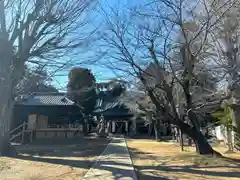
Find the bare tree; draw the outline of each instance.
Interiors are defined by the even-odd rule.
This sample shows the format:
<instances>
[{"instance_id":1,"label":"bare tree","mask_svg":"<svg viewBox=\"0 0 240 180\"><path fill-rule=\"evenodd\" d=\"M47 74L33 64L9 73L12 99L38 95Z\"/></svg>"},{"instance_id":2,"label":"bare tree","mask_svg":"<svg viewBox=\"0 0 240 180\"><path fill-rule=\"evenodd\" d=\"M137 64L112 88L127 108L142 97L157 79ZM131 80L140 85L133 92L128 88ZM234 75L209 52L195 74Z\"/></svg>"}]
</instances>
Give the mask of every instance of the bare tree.
<instances>
[{"instance_id":1,"label":"bare tree","mask_svg":"<svg viewBox=\"0 0 240 180\"><path fill-rule=\"evenodd\" d=\"M16 87L15 88L14 96L18 97L17 96L19 95L31 93L36 92L58 92L58 91L55 87L51 85L51 83L53 79L51 77L50 79L46 70L40 68L36 69L30 69L26 67L24 71L24 75L20 80Z\"/></svg>"},{"instance_id":2,"label":"bare tree","mask_svg":"<svg viewBox=\"0 0 240 180\"><path fill-rule=\"evenodd\" d=\"M237 108L239 104L240 94L240 79L239 72L240 68L239 49L239 45L240 41L239 36L240 28L239 19L240 5L240 1L235 1L235 6L229 11L226 14L221 20L219 24L215 30L211 32L211 38L213 39L214 49L214 54L213 52L214 60L214 69L220 69L223 81L221 82L228 88L225 88L227 92L230 96L230 101L227 103L231 105L233 118L232 119L232 126L235 133L233 140L235 145L235 149L239 151L240 149L240 117L237 113ZM227 3L223 0L218 3ZM218 12L215 16L219 16Z\"/></svg>"},{"instance_id":3,"label":"bare tree","mask_svg":"<svg viewBox=\"0 0 240 180\"><path fill-rule=\"evenodd\" d=\"M195 143L197 152L201 154L219 154L214 151L201 131L198 112L206 106L220 104L225 95L216 101L211 99L217 94L210 89L205 88L204 91L211 91L202 94L204 101L199 104L194 103L195 96L194 91L200 87L196 82L197 72L204 72L208 64L210 44L208 38L210 33L218 24L220 19L230 10L233 5L232 3L222 4L214 8L210 8L205 1L200 1L193 3L187 0L173 1L164 0L162 1L155 1L149 4L142 9L134 11L137 15L128 17L125 13L123 18L119 11L114 11L114 18L107 17L106 19L108 30L102 37L108 49L109 66L128 73L138 78L143 84L148 95L155 106L160 117L159 118L178 126L182 131L193 139ZM181 92L184 104L182 106L176 99L176 90ZM182 118L185 115L189 118L189 123L184 122ZM215 15L216 12L222 12L217 19ZM202 12L203 15L197 12Z\"/></svg>"},{"instance_id":4,"label":"bare tree","mask_svg":"<svg viewBox=\"0 0 240 180\"><path fill-rule=\"evenodd\" d=\"M90 5L93 5L94 1L90 0L73 0L69 1L61 0L0 0L0 53L1 57L0 62L0 116L1 123L0 128L1 133L0 138L0 151L2 155L5 151L5 146L8 141L11 115L13 102L12 95L13 89L23 75L25 64L36 64L53 68L60 68L67 63L68 59L59 61L59 59L70 53L74 53L74 49L80 48L83 44L86 37L83 32L83 28L86 24L86 14Z\"/></svg>"}]
</instances>

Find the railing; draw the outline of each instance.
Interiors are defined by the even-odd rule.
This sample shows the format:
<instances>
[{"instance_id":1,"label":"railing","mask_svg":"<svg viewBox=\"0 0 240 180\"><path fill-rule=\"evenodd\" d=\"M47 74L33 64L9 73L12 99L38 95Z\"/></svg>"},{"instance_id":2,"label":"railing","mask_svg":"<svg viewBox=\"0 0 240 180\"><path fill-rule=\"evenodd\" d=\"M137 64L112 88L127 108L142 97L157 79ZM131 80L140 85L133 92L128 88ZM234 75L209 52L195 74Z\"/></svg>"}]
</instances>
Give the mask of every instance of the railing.
<instances>
[{"instance_id":1,"label":"railing","mask_svg":"<svg viewBox=\"0 0 240 180\"><path fill-rule=\"evenodd\" d=\"M82 128L82 125L80 124L60 124L62 125L56 124L48 124L47 128L70 128L68 129L75 128L79 128L77 129Z\"/></svg>"},{"instance_id":2,"label":"railing","mask_svg":"<svg viewBox=\"0 0 240 180\"><path fill-rule=\"evenodd\" d=\"M234 132L234 149L238 152L240 152L240 133Z\"/></svg>"},{"instance_id":3,"label":"railing","mask_svg":"<svg viewBox=\"0 0 240 180\"><path fill-rule=\"evenodd\" d=\"M10 142L17 138L17 137L22 136L21 141L22 144L24 140L24 134L26 127L27 123L26 122L22 122L24 123L18 126L12 130L10 132Z\"/></svg>"},{"instance_id":4,"label":"railing","mask_svg":"<svg viewBox=\"0 0 240 180\"><path fill-rule=\"evenodd\" d=\"M83 126L80 124L64 124L60 125L54 124L49 124L45 127L39 128L33 129L35 130L28 129L27 124L27 122L22 122L24 123L11 130L10 133L10 142L11 142L16 139L16 138L21 137L21 143L23 143L26 135L28 134L30 141L31 142L33 138L33 133L34 131L37 139L39 134L39 133L43 133L47 135L48 133L48 135L52 133L64 133L66 137L70 136L74 136L79 133L82 133L83 131ZM69 133L73 135L68 135Z\"/></svg>"},{"instance_id":5,"label":"railing","mask_svg":"<svg viewBox=\"0 0 240 180\"><path fill-rule=\"evenodd\" d=\"M47 137L65 137L72 137L78 135L83 132L83 126L80 124L64 124L60 125L54 124L48 124L46 128L39 128L35 129L36 134L36 138L38 138L42 136Z\"/></svg>"}]
</instances>

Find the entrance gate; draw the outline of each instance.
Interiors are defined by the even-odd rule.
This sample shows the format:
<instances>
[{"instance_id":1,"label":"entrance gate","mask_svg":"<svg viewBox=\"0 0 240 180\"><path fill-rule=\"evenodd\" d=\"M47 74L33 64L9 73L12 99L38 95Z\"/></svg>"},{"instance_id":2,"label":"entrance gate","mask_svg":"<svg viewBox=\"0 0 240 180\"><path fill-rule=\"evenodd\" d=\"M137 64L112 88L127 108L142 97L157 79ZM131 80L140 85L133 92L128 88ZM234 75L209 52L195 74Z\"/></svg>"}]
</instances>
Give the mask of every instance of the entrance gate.
<instances>
[{"instance_id":1,"label":"entrance gate","mask_svg":"<svg viewBox=\"0 0 240 180\"><path fill-rule=\"evenodd\" d=\"M113 121L112 122L112 133L121 134L128 134L128 121L124 120L115 120Z\"/></svg>"}]
</instances>

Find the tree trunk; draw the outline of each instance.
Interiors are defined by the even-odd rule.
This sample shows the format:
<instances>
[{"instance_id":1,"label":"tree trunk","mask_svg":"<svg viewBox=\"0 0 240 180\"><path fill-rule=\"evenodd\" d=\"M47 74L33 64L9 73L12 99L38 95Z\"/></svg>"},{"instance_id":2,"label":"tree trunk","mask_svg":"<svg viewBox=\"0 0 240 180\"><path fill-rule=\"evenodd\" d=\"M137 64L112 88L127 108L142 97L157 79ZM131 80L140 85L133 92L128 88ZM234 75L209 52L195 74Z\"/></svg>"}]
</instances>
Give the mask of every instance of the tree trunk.
<instances>
[{"instance_id":1,"label":"tree trunk","mask_svg":"<svg viewBox=\"0 0 240 180\"><path fill-rule=\"evenodd\" d=\"M154 122L149 123L148 128L148 134L150 138L152 135L153 123Z\"/></svg>"},{"instance_id":2,"label":"tree trunk","mask_svg":"<svg viewBox=\"0 0 240 180\"><path fill-rule=\"evenodd\" d=\"M9 155L10 151L9 150L10 144L9 140L10 136L9 134L11 121L13 105L13 100L12 96L13 88L12 84L11 63L13 55L11 46L6 39L0 37L0 56L1 54L0 63L0 155Z\"/></svg>"},{"instance_id":3,"label":"tree trunk","mask_svg":"<svg viewBox=\"0 0 240 180\"><path fill-rule=\"evenodd\" d=\"M230 127L229 126L225 127L227 128L227 140L228 150L229 152L233 152L234 148L233 150L232 136L232 132Z\"/></svg>"},{"instance_id":4,"label":"tree trunk","mask_svg":"<svg viewBox=\"0 0 240 180\"><path fill-rule=\"evenodd\" d=\"M188 139L188 146L192 146L192 140L189 136Z\"/></svg>"},{"instance_id":5,"label":"tree trunk","mask_svg":"<svg viewBox=\"0 0 240 180\"><path fill-rule=\"evenodd\" d=\"M213 155L222 156L221 154L213 150L213 149L209 143L208 142L206 138L202 133L200 130L199 122L197 122L197 118L196 114L192 111L189 111L188 116L191 121L193 125L193 127L192 127L186 123L184 123L180 118L179 120L178 116L171 116L169 112L162 106L161 105L157 98L156 98L151 90L147 90L148 94L151 100L159 111L166 116L171 123L179 127L183 132L185 134L192 138L196 146L196 151L200 154L208 155L207 154Z\"/></svg>"},{"instance_id":6,"label":"tree trunk","mask_svg":"<svg viewBox=\"0 0 240 180\"><path fill-rule=\"evenodd\" d=\"M111 127L110 123L112 122L108 121L107 124L106 131L106 135L110 135L108 134L111 133Z\"/></svg>"},{"instance_id":7,"label":"tree trunk","mask_svg":"<svg viewBox=\"0 0 240 180\"><path fill-rule=\"evenodd\" d=\"M101 137L105 137L106 136L105 131L105 120L101 120L100 125L99 132L98 130L98 135Z\"/></svg>"},{"instance_id":8,"label":"tree trunk","mask_svg":"<svg viewBox=\"0 0 240 180\"><path fill-rule=\"evenodd\" d=\"M222 155L214 150L208 142L206 138L202 133L202 132L197 130L189 125L179 120L174 120L171 122L181 128L182 131L187 135L192 138L196 146L196 152L202 155L211 155L222 156Z\"/></svg>"},{"instance_id":9,"label":"tree trunk","mask_svg":"<svg viewBox=\"0 0 240 180\"><path fill-rule=\"evenodd\" d=\"M83 117L83 130L84 136L87 136L88 134L88 125L86 117Z\"/></svg>"},{"instance_id":10,"label":"tree trunk","mask_svg":"<svg viewBox=\"0 0 240 180\"><path fill-rule=\"evenodd\" d=\"M171 126L170 124L171 128L172 140L176 140L175 128L172 124Z\"/></svg>"},{"instance_id":11,"label":"tree trunk","mask_svg":"<svg viewBox=\"0 0 240 180\"><path fill-rule=\"evenodd\" d=\"M240 116L237 110L239 109L235 109L238 107L234 107L236 108L233 108L232 113L232 121L233 133L233 137L234 151L235 151L239 152L240 150Z\"/></svg>"},{"instance_id":12,"label":"tree trunk","mask_svg":"<svg viewBox=\"0 0 240 180\"><path fill-rule=\"evenodd\" d=\"M202 133L197 131L197 133L196 131L194 136L193 134L193 140L196 146L196 152L198 152L200 154L213 154L211 155L215 154L215 152L212 148L210 144L208 142L206 138ZM194 137L195 135L195 139Z\"/></svg>"},{"instance_id":13,"label":"tree trunk","mask_svg":"<svg viewBox=\"0 0 240 180\"><path fill-rule=\"evenodd\" d=\"M178 131L180 132L180 143L181 151L184 151L184 147L183 134L182 130Z\"/></svg>"},{"instance_id":14,"label":"tree trunk","mask_svg":"<svg viewBox=\"0 0 240 180\"><path fill-rule=\"evenodd\" d=\"M180 128L178 127L176 127L175 130L176 142L179 143L180 141Z\"/></svg>"},{"instance_id":15,"label":"tree trunk","mask_svg":"<svg viewBox=\"0 0 240 180\"><path fill-rule=\"evenodd\" d=\"M208 154L217 155L221 156L218 152L214 151L210 144L208 143L207 139L200 130L200 124L198 121L196 113L191 110L188 113L188 117L191 122L193 126L194 127L192 127L181 121L184 124L188 126L180 126L180 127L183 131L186 134L193 139L194 142L196 147L196 152L200 154ZM185 127L184 129L182 128Z\"/></svg>"},{"instance_id":16,"label":"tree trunk","mask_svg":"<svg viewBox=\"0 0 240 180\"><path fill-rule=\"evenodd\" d=\"M0 155L11 155L9 154L8 153L10 145L10 136L9 131L10 133L10 127L11 115L12 105L7 102L2 100L6 98L4 98L3 99L1 95L0 100L1 104L2 103L1 107L0 116L0 122L1 120L0 129ZM0 93L2 92L0 89ZM1 90L1 85L0 88Z\"/></svg>"},{"instance_id":17,"label":"tree trunk","mask_svg":"<svg viewBox=\"0 0 240 180\"><path fill-rule=\"evenodd\" d=\"M89 116L88 121L88 133L91 133L92 129L92 122L93 124L92 118L93 117Z\"/></svg>"},{"instance_id":18,"label":"tree trunk","mask_svg":"<svg viewBox=\"0 0 240 180\"><path fill-rule=\"evenodd\" d=\"M92 129L92 122L89 123L88 133L91 133Z\"/></svg>"},{"instance_id":19,"label":"tree trunk","mask_svg":"<svg viewBox=\"0 0 240 180\"><path fill-rule=\"evenodd\" d=\"M132 129L132 133L131 131L132 136L136 134L137 132L136 123L136 119L134 119L136 118L132 119L132 127L131 125Z\"/></svg>"},{"instance_id":20,"label":"tree trunk","mask_svg":"<svg viewBox=\"0 0 240 180\"><path fill-rule=\"evenodd\" d=\"M159 133L160 127L160 123L158 119L157 119L153 121L154 133L156 141L157 140L160 138L160 131Z\"/></svg>"}]
</instances>

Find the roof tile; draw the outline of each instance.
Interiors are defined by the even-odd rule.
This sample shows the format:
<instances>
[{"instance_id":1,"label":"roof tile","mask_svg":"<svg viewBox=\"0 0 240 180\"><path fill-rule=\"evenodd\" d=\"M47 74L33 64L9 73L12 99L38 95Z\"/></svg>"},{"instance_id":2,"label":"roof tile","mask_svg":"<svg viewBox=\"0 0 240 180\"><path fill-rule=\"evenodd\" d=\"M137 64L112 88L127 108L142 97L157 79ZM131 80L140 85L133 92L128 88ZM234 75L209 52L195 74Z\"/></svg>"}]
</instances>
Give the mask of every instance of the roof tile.
<instances>
[{"instance_id":1,"label":"roof tile","mask_svg":"<svg viewBox=\"0 0 240 180\"><path fill-rule=\"evenodd\" d=\"M47 106L58 105L62 106L66 105L66 106L75 104L74 103L74 102L68 99L65 95L66 94L60 93L33 93L26 98L22 99L16 103L22 105L40 106Z\"/></svg>"}]
</instances>

